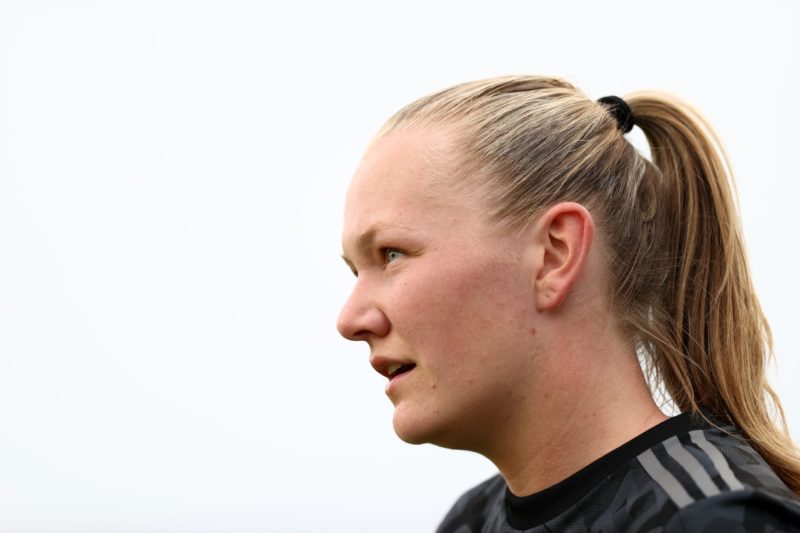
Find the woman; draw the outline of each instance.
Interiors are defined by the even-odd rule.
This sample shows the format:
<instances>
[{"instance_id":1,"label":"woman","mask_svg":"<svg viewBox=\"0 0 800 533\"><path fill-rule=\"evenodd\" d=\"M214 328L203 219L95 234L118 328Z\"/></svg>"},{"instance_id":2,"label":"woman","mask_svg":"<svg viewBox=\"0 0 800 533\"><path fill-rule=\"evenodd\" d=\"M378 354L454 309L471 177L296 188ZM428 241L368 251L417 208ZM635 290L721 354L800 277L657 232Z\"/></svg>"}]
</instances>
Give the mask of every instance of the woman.
<instances>
[{"instance_id":1,"label":"woman","mask_svg":"<svg viewBox=\"0 0 800 533\"><path fill-rule=\"evenodd\" d=\"M371 365L388 379L386 393L394 405L393 426L403 441L477 451L496 464L499 474L464 494L440 525L440 532L589 531L800 531L800 460L785 428L780 404L765 379L765 363L770 352L770 334L750 280L724 152L707 123L688 106L660 93L641 93L592 101L563 80L525 75L466 83L418 100L392 116L370 146L350 186L346 201L343 243L345 260L358 279L337 323L344 337L369 343ZM636 124L649 140L652 162L639 154L623 136ZM682 414L668 419L650 392L667 393Z\"/></svg>"}]
</instances>

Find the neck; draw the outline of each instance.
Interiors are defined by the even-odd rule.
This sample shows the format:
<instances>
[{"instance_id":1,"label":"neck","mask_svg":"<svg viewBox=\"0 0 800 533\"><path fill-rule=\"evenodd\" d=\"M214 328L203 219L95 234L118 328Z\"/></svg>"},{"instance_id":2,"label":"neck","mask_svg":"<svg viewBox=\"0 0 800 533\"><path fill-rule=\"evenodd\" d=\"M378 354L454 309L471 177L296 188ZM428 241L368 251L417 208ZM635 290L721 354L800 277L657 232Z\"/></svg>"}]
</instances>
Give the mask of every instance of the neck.
<instances>
[{"instance_id":1,"label":"neck","mask_svg":"<svg viewBox=\"0 0 800 533\"><path fill-rule=\"evenodd\" d=\"M515 406L514 421L503 425L511 430L501 433L483 453L499 468L513 494L520 496L532 494L555 484L667 418L655 404L634 352L627 344L606 336L606 343L590 333L581 336L565 348L562 342L550 368L542 372L537 380L540 385L524 404Z\"/></svg>"}]
</instances>

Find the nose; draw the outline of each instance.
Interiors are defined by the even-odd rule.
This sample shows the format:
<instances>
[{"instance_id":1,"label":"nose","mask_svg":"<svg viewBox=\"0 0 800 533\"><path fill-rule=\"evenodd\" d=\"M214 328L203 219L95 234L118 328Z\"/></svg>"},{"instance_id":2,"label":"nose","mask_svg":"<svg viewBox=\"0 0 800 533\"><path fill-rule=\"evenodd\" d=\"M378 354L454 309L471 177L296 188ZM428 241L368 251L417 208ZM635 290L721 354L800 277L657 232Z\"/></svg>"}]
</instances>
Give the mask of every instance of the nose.
<instances>
[{"instance_id":1,"label":"nose","mask_svg":"<svg viewBox=\"0 0 800 533\"><path fill-rule=\"evenodd\" d=\"M368 341L373 337L382 337L388 334L390 327L389 319L373 299L364 294L364 288L357 285L341 310L337 320L337 328L340 334L347 339L355 341L361 340Z\"/></svg>"}]
</instances>

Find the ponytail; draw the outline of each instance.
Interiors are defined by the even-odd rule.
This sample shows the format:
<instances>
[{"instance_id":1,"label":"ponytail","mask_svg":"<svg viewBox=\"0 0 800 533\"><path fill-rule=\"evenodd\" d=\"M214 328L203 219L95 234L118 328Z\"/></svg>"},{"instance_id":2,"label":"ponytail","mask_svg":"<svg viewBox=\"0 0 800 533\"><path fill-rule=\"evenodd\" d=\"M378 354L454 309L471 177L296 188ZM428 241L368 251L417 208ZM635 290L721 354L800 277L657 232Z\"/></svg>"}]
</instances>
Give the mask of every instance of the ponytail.
<instances>
[{"instance_id":1,"label":"ponytail","mask_svg":"<svg viewBox=\"0 0 800 533\"><path fill-rule=\"evenodd\" d=\"M668 95L640 91L625 98L635 116L635 123L644 133L650 145L652 165L646 165L657 185L653 229L657 262L664 286L649 304L647 320L631 320L642 334L643 347L650 357L656 375L680 411L707 412L737 427L792 491L800 495L800 459L787 431L784 413L779 400L766 380L766 364L772 354L771 332L752 286L732 188L733 178L724 149L706 121L692 108Z\"/></svg>"}]
</instances>

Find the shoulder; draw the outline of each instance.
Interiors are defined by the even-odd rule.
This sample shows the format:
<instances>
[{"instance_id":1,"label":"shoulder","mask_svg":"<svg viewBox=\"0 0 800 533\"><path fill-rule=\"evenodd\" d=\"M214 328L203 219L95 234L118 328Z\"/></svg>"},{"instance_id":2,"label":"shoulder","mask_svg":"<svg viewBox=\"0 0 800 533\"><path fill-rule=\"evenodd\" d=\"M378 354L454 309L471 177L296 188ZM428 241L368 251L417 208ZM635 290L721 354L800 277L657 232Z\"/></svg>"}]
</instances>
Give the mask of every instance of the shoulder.
<instances>
[{"instance_id":1,"label":"shoulder","mask_svg":"<svg viewBox=\"0 0 800 533\"><path fill-rule=\"evenodd\" d=\"M665 533L704 532L748 533L763 532L800 532L800 504L796 501L784 499L762 490L744 489L723 493L697 501L681 509L669 520L664 529Z\"/></svg>"},{"instance_id":2,"label":"shoulder","mask_svg":"<svg viewBox=\"0 0 800 533\"><path fill-rule=\"evenodd\" d=\"M655 484L657 490L666 496L664 510L673 508L664 528L667 532L699 531L753 532L770 531L800 531L800 502L745 439L731 427L694 429L687 434L672 437L638 456L638 462Z\"/></svg>"},{"instance_id":3,"label":"shoulder","mask_svg":"<svg viewBox=\"0 0 800 533\"><path fill-rule=\"evenodd\" d=\"M661 487L676 505L683 507L698 500L726 493L748 490L760 491L784 499L797 501L796 497L780 479L766 462L737 430L729 426L694 429L684 434L672 436L637 456L638 462L657 485Z\"/></svg>"},{"instance_id":4,"label":"shoulder","mask_svg":"<svg viewBox=\"0 0 800 533\"><path fill-rule=\"evenodd\" d=\"M506 484L501 475L497 474L464 493L456 502L447 514L437 529L435 533L475 533L480 532L494 510L500 510L504 500Z\"/></svg>"}]
</instances>

